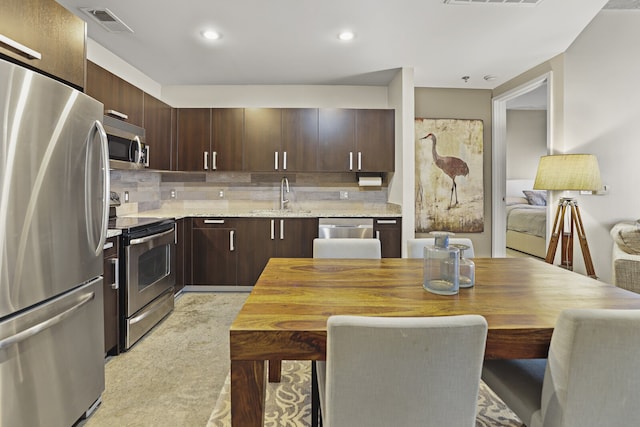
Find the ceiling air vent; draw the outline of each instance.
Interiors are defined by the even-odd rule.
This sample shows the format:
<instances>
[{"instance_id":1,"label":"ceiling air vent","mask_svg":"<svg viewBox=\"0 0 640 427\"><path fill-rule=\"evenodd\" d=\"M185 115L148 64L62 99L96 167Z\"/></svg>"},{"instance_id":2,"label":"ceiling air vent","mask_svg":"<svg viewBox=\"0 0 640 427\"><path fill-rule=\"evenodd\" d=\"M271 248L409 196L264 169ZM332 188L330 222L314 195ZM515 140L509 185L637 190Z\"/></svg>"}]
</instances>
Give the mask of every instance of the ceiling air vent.
<instances>
[{"instance_id":1,"label":"ceiling air vent","mask_svg":"<svg viewBox=\"0 0 640 427\"><path fill-rule=\"evenodd\" d=\"M80 8L82 11L108 31L115 33L121 33L126 32L133 33L133 30L107 8Z\"/></svg>"},{"instance_id":2,"label":"ceiling air vent","mask_svg":"<svg viewBox=\"0 0 640 427\"><path fill-rule=\"evenodd\" d=\"M476 4L484 4L503 5L526 6L535 6L541 3L544 0L444 0L444 3L449 4L465 5Z\"/></svg>"}]
</instances>

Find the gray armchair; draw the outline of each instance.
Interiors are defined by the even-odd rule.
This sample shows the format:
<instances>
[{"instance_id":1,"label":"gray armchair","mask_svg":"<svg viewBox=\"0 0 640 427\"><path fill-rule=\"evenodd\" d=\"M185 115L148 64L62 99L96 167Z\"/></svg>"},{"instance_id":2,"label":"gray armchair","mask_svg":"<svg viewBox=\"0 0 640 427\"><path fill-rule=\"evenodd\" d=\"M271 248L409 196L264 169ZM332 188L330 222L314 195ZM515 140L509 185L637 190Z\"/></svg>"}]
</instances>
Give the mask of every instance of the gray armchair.
<instances>
[{"instance_id":1,"label":"gray armchair","mask_svg":"<svg viewBox=\"0 0 640 427\"><path fill-rule=\"evenodd\" d=\"M610 233L614 241L612 256L612 261L613 283L617 286L640 294L640 223L633 221L626 221L615 224Z\"/></svg>"}]
</instances>

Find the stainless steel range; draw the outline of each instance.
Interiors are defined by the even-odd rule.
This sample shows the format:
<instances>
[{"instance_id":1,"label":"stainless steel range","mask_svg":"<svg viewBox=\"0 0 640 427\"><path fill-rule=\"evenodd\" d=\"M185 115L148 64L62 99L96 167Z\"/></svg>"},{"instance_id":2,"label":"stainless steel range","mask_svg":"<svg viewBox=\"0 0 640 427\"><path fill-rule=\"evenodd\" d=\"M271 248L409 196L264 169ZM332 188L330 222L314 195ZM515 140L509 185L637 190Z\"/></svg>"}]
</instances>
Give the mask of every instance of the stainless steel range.
<instances>
[{"instance_id":1,"label":"stainless steel range","mask_svg":"<svg viewBox=\"0 0 640 427\"><path fill-rule=\"evenodd\" d=\"M175 265L175 253L176 235L174 219L120 217L111 219L108 227L122 230L120 253L121 264L120 269L121 292L120 296L121 318L121 348L127 350L173 310L174 305Z\"/></svg>"}]
</instances>

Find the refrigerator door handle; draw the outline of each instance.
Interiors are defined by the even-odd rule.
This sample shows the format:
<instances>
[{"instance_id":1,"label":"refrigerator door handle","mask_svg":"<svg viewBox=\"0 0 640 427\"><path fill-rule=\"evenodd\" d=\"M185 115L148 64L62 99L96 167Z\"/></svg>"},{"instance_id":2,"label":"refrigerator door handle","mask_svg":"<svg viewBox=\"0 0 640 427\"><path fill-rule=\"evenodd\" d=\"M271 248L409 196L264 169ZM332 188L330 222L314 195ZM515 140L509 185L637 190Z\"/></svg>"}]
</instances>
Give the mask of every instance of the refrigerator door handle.
<instances>
[{"instance_id":1,"label":"refrigerator door handle","mask_svg":"<svg viewBox=\"0 0 640 427\"><path fill-rule=\"evenodd\" d=\"M96 293L92 292L83 297L78 303L66 310L44 321L26 329L18 333L0 341L0 350L1 350L14 344L20 343L46 329L50 328L66 319L83 306L94 299Z\"/></svg>"},{"instance_id":2,"label":"refrigerator door handle","mask_svg":"<svg viewBox=\"0 0 640 427\"><path fill-rule=\"evenodd\" d=\"M103 172L102 177L102 190L104 193L104 202L102 208L102 227L100 227L101 232L99 241L95 251L96 255L102 251L107 240L107 229L109 225L109 180L109 140L100 120L96 120L91 131L92 133L94 129L100 138L100 152L102 156L102 168Z\"/></svg>"}]
</instances>

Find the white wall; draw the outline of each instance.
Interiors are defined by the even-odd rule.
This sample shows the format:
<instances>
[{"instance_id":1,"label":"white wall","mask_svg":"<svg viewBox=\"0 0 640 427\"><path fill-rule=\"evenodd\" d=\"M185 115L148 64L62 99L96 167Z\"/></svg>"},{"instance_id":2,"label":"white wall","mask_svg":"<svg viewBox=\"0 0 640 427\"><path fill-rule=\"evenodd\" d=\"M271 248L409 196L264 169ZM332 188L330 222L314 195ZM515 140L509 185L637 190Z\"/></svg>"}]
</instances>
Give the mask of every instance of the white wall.
<instances>
[{"instance_id":1,"label":"white wall","mask_svg":"<svg viewBox=\"0 0 640 427\"><path fill-rule=\"evenodd\" d=\"M563 146L565 153L592 153L597 155L603 182L611 186L610 194L602 196L580 196L579 203L596 273L603 281L611 281L611 256L612 240L609 234L611 227L620 220L635 220L640 218L640 198L637 193L640 180L640 58L638 54L638 41L640 37L640 11L620 11L606 10L599 13L565 53L565 128ZM577 270L583 271L582 258L578 247L575 255Z\"/></svg>"},{"instance_id":2,"label":"white wall","mask_svg":"<svg viewBox=\"0 0 640 427\"><path fill-rule=\"evenodd\" d=\"M534 179L536 174L539 158L547 153L547 124L546 122L547 110L507 110L507 130L506 134L507 148L507 156L506 175L507 179Z\"/></svg>"}]
</instances>

